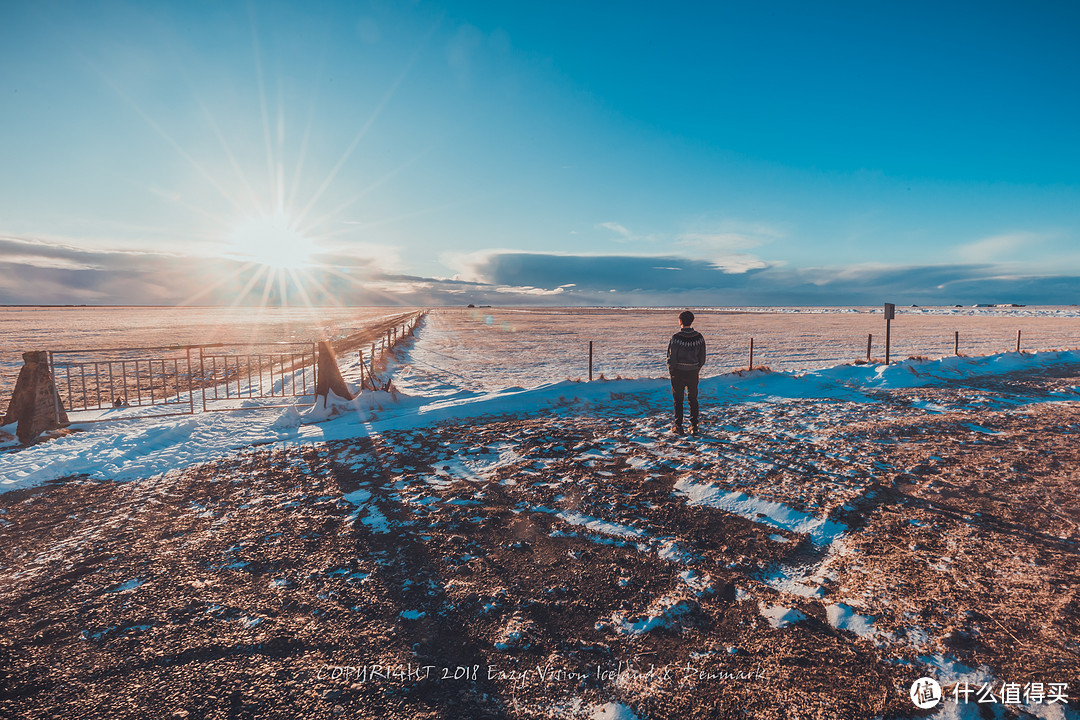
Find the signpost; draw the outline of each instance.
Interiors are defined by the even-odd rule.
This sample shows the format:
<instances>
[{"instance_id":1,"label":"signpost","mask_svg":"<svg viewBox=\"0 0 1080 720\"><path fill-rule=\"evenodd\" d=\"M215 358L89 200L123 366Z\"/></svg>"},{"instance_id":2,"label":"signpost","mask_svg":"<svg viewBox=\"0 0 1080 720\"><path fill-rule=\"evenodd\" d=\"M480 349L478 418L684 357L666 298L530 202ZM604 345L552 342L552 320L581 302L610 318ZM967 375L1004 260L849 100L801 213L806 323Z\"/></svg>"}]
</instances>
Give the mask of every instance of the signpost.
<instances>
[{"instance_id":1,"label":"signpost","mask_svg":"<svg viewBox=\"0 0 1080 720\"><path fill-rule=\"evenodd\" d=\"M890 362L891 325L891 321L895 318L895 304L891 303L884 303L884 315L886 322L885 355L885 363L887 366Z\"/></svg>"}]
</instances>

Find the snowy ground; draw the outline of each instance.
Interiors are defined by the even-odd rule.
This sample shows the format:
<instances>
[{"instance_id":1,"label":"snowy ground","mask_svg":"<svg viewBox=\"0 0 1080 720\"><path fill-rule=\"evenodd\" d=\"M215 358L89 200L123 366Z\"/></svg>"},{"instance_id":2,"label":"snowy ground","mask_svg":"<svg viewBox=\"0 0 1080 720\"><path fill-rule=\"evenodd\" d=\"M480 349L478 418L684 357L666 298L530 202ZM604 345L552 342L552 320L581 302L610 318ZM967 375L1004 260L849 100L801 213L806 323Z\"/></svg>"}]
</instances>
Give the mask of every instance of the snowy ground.
<instances>
[{"instance_id":1,"label":"snowy ground","mask_svg":"<svg viewBox=\"0 0 1080 720\"><path fill-rule=\"evenodd\" d=\"M677 717L920 717L907 693L916 677L934 676L950 694L970 683L971 703L945 698L936 716L1074 718L1079 674L1077 435L1080 431L1080 352L1053 352L825 368L812 371L715 375L701 383L706 433L685 438L670 436L667 382L659 378L492 388L481 379L500 372L474 339L431 319L388 365L402 394L365 393L357 403L92 425L35 446L0 454L0 574L6 611L0 624L0 713L17 718L69 714L81 706L93 717L416 717L672 718ZM1039 682L1045 691L1066 683L1070 704L1031 700ZM1002 702L1014 684L1030 691L1017 702ZM355 358L341 356L347 378L358 378ZM976 703L980 685L1000 701Z\"/></svg>"}]
</instances>

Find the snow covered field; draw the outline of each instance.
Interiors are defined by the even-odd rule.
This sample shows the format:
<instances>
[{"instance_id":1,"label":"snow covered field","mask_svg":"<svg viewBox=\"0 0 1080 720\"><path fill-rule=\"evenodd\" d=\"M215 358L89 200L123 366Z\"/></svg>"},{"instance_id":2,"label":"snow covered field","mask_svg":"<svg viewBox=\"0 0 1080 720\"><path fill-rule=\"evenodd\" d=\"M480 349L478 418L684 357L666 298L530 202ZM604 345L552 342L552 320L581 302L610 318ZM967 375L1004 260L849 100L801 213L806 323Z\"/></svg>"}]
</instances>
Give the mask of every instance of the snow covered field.
<instances>
[{"instance_id":1,"label":"snow covered field","mask_svg":"<svg viewBox=\"0 0 1080 720\"><path fill-rule=\"evenodd\" d=\"M553 331L531 333L535 347L485 342L489 326L480 321L480 331L470 328L471 314L429 313L415 339L386 361L384 372L393 376L398 393L365 393L354 402L323 407L232 413L199 413L189 416L131 420L73 426L80 432L12 454L0 455L0 489L26 487L74 474L117 480L140 479L224 456L237 449L268 443L318 442L440 422L503 414L519 417L547 413L574 414L581 406L610 405L620 414L640 412L633 402L618 410L620 398L634 398L662 408L667 404L671 386L649 361L639 360L643 370L653 370L650 377L589 382L564 379L571 360L549 366L541 349L553 347ZM999 375L1080 363L1080 350L972 357L947 357L935 361L913 360L891 365L842 365L818 370L714 375L701 382L702 403L709 405L806 399L872 402L875 391L924 386L946 386L972 375ZM349 354L338 359L346 381L360 382L359 358ZM546 375L549 380L524 387L511 382ZM975 398L973 406L993 407L994 400ZM516 341L522 336L506 329L501 339ZM1068 400L1080 398L1068 392L1054 398ZM340 419L328 425L322 422L336 416ZM656 337L642 332L636 339ZM2 429L14 434L14 424Z\"/></svg>"},{"instance_id":2,"label":"snow covered field","mask_svg":"<svg viewBox=\"0 0 1080 720\"><path fill-rule=\"evenodd\" d=\"M666 374L664 353L669 336L678 329L677 310L527 309L443 309L429 313L425 334L410 358L418 389L437 391L439 387L488 390L588 377L588 346L593 341L594 377L660 377ZM779 311L698 311L695 326L706 338L710 354L703 375L720 374L748 366L750 339L754 338L754 366L765 365L774 370L817 369L866 358L867 336L873 334L872 357L883 358L885 325L880 309L827 309L790 308ZM891 359L896 360L914 356L937 358L954 353L954 332L959 332L961 354L984 355L1015 349L1018 329L1024 349L1070 348L1080 346L1080 313L1077 308L899 308L892 326Z\"/></svg>"},{"instance_id":3,"label":"snow covered field","mask_svg":"<svg viewBox=\"0 0 1080 720\"><path fill-rule=\"evenodd\" d=\"M301 716L332 713L337 703L357 716L417 717L426 692L442 712L453 703L499 717L755 717L916 717L906 691L915 678L929 674L951 690L958 684L1065 683L1073 695L1080 677L1075 468L1080 427L1080 350L903 361L893 365L834 365L801 371L717 373L701 382L706 434L682 440L667 434L669 386L656 362L671 328L668 313L435 311L387 363L400 393L364 393L358 401L288 409L97 424L0 457L0 530L6 541L0 575L9 588L4 633L25 638L41 613L56 627L54 640L90 666L127 660L134 642L175 657L218 643L248 649L295 636L308 638L280 661L253 649L220 658L230 672L252 672L251 656L319 689L315 696L272 683L255 694L304 707ZM498 667L508 678L439 687L404 681L378 687L310 679L322 664L446 661ZM735 327L783 330L789 362L798 364L789 316L704 315L698 325L708 337L735 338ZM569 380L582 342L620 359L596 370L630 377L589 383ZM989 708L995 717L1076 718L1071 704L1001 701ZM832 313L810 319L856 335L881 316ZM58 596L49 579L84 566L88 551L109 559ZM114 709L127 688L119 677L71 686L103 690L96 707ZM552 682L535 669L546 664L570 672L617 670L586 682ZM1015 317L965 317L991 341ZM683 669L674 679L618 670L620 663ZM207 689L197 678L152 675L141 683ZM948 701L935 716L976 718L978 705ZM768 682L716 683L709 673L763 673ZM1066 318L1025 318L1044 323L1067 345ZM330 636L353 638L349 649L313 651ZM360 378L356 357L339 357L347 381ZM925 315L927 333L941 331L941 315ZM19 666L41 666L31 643ZM450 636L466 638L469 646L446 651ZM162 689L161 708L182 703ZM20 670L25 689L41 680Z\"/></svg>"},{"instance_id":4,"label":"snow covered field","mask_svg":"<svg viewBox=\"0 0 1080 720\"><path fill-rule=\"evenodd\" d=\"M513 386L528 387L588 375L588 343L594 342L594 376L657 377L665 373L663 354L668 336L677 329L677 309L523 308L441 308L429 312L426 331L410 357L411 376L401 379L414 394L462 389L495 390ZM236 343L338 339L398 310L393 308L241 309L201 308L0 308L0 403L6 403L24 351L174 345L223 342ZM867 335L873 334L872 356L884 357L884 322L879 308L726 308L699 310L696 325L709 342L710 358L704 374L712 375L747 366L750 340L755 339L754 364L789 370L822 368L866 357ZM892 359L914 356L939 357L953 353L955 331L960 333L960 353L972 355L989 354L1015 349L1017 329L1025 350L1080 347L1080 307L1027 307L1023 308L899 308L892 329Z\"/></svg>"}]
</instances>

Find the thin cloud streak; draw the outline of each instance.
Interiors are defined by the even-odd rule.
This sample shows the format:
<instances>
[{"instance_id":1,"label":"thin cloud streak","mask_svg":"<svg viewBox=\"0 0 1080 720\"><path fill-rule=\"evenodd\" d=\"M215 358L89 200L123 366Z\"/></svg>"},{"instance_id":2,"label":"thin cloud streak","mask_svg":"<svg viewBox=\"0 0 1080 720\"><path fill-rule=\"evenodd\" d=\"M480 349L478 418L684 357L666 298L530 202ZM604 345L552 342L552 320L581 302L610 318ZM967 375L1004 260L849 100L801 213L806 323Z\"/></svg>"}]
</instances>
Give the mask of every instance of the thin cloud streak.
<instances>
[{"instance_id":1,"label":"thin cloud streak","mask_svg":"<svg viewBox=\"0 0 1080 720\"><path fill-rule=\"evenodd\" d=\"M393 253L359 252L349 246L316 254L313 266L299 273L273 272L258 263L169 253L81 249L55 241L0 236L0 304L194 304L219 305L278 304L306 299L319 304L368 305L514 304L531 305L876 305L885 300L902 304L941 305L986 303L1067 304L1075 302L1080 286L1080 276L1017 274L991 262L901 267L883 265L792 269L769 265L749 269L719 266L706 260L676 256L607 255L603 256L489 251L445 258L460 272L450 279L392 273Z\"/></svg>"}]
</instances>

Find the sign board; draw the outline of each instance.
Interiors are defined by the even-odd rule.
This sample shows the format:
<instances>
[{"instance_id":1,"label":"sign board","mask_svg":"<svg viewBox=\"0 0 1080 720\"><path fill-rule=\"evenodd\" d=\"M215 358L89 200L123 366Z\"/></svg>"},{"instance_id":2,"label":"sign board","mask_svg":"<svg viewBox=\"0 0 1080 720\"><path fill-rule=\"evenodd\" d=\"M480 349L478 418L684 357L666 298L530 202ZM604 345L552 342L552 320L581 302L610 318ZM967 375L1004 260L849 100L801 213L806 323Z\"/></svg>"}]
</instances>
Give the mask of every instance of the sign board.
<instances>
[{"instance_id":1,"label":"sign board","mask_svg":"<svg viewBox=\"0 0 1080 720\"><path fill-rule=\"evenodd\" d=\"M889 320L895 319L895 304L891 303L884 303L884 319Z\"/></svg>"}]
</instances>

